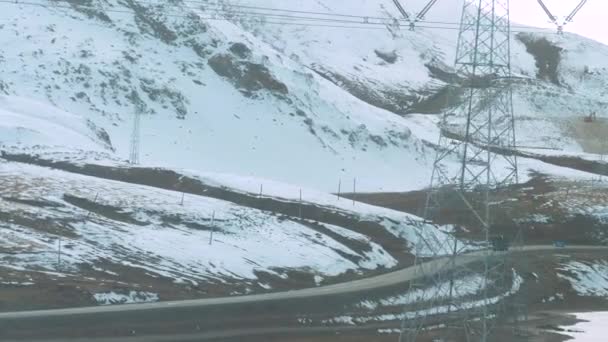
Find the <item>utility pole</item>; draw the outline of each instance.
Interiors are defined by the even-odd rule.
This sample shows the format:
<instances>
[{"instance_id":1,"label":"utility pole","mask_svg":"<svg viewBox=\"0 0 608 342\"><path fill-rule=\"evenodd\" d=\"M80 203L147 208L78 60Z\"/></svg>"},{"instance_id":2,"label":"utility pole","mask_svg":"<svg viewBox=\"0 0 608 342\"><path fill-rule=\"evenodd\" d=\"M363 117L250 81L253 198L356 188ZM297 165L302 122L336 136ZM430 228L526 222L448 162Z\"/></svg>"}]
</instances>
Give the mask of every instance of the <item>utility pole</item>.
<instances>
[{"instance_id":1,"label":"utility pole","mask_svg":"<svg viewBox=\"0 0 608 342\"><path fill-rule=\"evenodd\" d=\"M97 200L98 200L99 193L97 192L93 201L93 204L97 204ZM87 220L89 218L91 214L91 210L89 210L86 216Z\"/></svg>"},{"instance_id":2,"label":"utility pole","mask_svg":"<svg viewBox=\"0 0 608 342\"><path fill-rule=\"evenodd\" d=\"M299 194L299 218L302 219L302 189L300 189Z\"/></svg>"},{"instance_id":3,"label":"utility pole","mask_svg":"<svg viewBox=\"0 0 608 342\"><path fill-rule=\"evenodd\" d=\"M211 221L211 228L209 241L209 245L212 245L213 241L213 235L215 228L214 224L215 220L215 211L213 211Z\"/></svg>"},{"instance_id":4,"label":"utility pole","mask_svg":"<svg viewBox=\"0 0 608 342\"><path fill-rule=\"evenodd\" d=\"M411 304L405 310L399 341L413 342L429 338L426 334L432 332L432 339L444 341L488 342L495 340L492 334L499 306L492 299L497 293L504 294L509 292L513 283L505 281L507 269L501 254L494 253L495 234L492 221L491 198L495 190L507 187L518 182L518 157L503 152L517 149L511 83L511 30L509 12L509 0L464 0L455 61L455 71L464 79L459 85L465 93L460 104L454 104L444 113L440 126L440 139L433 167L430 187L424 209L425 224L447 212L465 216L470 239L478 242L484 246L483 256L478 263L467 265L458 262L467 246L454 235L448 234L444 239L420 235L414 251L416 268L422 273L421 280L410 282ZM424 250L424 256L436 259L443 258L447 262L433 268L425 266L428 258L421 259ZM465 279L479 279L477 288L471 293L471 284ZM443 324L438 330L436 324ZM470 305L475 300L478 305Z\"/></svg>"},{"instance_id":5,"label":"utility pole","mask_svg":"<svg viewBox=\"0 0 608 342\"><path fill-rule=\"evenodd\" d=\"M57 258L57 268L60 269L61 265L61 237L59 237L58 240Z\"/></svg>"}]
</instances>

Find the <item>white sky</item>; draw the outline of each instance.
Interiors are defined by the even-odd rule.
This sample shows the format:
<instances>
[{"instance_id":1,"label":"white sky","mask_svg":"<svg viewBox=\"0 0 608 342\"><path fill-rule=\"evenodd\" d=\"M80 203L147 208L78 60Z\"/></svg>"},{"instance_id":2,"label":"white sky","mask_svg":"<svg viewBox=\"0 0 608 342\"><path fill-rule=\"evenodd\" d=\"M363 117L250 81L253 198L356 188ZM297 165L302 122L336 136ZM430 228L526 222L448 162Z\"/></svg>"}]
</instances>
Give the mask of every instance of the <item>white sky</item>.
<instances>
[{"instance_id":1,"label":"white sky","mask_svg":"<svg viewBox=\"0 0 608 342\"><path fill-rule=\"evenodd\" d=\"M602 42L608 45L608 19L606 16L608 13L608 0L588 0L587 3L577 15L572 23L565 25L565 31L577 33ZM510 0L511 14L512 20L518 23L534 26L551 28L555 26L549 22L548 18L536 0ZM548 8L563 22L564 18L569 15L581 0L543 0Z\"/></svg>"}]
</instances>

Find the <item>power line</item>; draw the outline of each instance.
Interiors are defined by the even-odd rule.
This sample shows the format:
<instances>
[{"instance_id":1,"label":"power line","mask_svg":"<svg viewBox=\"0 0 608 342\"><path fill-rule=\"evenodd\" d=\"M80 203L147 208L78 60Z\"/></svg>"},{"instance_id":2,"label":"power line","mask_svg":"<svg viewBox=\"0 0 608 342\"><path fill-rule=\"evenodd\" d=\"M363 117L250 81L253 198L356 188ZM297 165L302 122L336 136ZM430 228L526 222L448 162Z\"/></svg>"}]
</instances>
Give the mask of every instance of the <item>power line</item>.
<instances>
[{"instance_id":1,"label":"power line","mask_svg":"<svg viewBox=\"0 0 608 342\"><path fill-rule=\"evenodd\" d=\"M181 1L187 3L205 4L212 7L217 7L212 12L232 14L239 13L251 15L274 15L261 12L235 11L225 8L243 8L291 13L305 14L358 19L357 21L349 21L347 22L361 24L373 20L380 20L384 22L378 23L371 22L368 24L381 24L383 25L397 21L409 24L409 20L390 17L371 16L367 16L351 14L324 12L305 11L254 6L238 5L232 5L224 6L216 4L210 4L206 1L186 0ZM428 12L435 1L432 1L420 12L418 20L428 24L433 24L452 25L459 28L460 22L431 21L425 20L420 15ZM512 28L533 29L533 27L522 25L511 25ZM329 18L307 17L300 17L313 20L317 19L322 20L326 20ZM156 4L155 0L140 0L138 1L152 4ZM159 4L162 6L179 7L178 4ZM301 18L297 16L282 15L278 15L285 18ZM203 12L210 12L206 8Z\"/></svg>"},{"instance_id":2,"label":"power line","mask_svg":"<svg viewBox=\"0 0 608 342\"><path fill-rule=\"evenodd\" d=\"M367 16L348 14L325 12L319 12L283 9L256 6L234 5L225 5L213 4L203 1L183 0L184 3L191 3L203 5L213 8L213 12L234 13L272 15L293 18L296 16L288 16L284 14L273 14L260 12L244 11L234 11L229 8L242 8L252 10L259 10L264 11L314 15L332 17L352 18L361 19L356 22L361 22L367 19L370 20L384 20L391 21L395 18L387 17ZM140 4L145 3L151 5L156 5L166 7L171 7L182 8L176 3L162 3L151 0L140 0L133 2ZM87 5L78 3L78 1L70 0L64 0L64 2L76 5L82 8L86 8L99 9ZM11 1L5 0L0 2L15 4L31 4L31 1L23 1L17 0ZM54 5L54 7L67 8L71 8L66 6ZM317 17L306 17L313 19L324 19ZM113 10L105 9L110 12L115 12L118 10ZM38 5L45 5L40 3L35 3ZM47 2L53 0L46 0Z\"/></svg>"},{"instance_id":3,"label":"power line","mask_svg":"<svg viewBox=\"0 0 608 342\"><path fill-rule=\"evenodd\" d=\"M417 13L413 13L414 16L410 16L405 10L401 4L399 0L393 0L393 2L401 14L409 23L410 31L414 31L417 23L423 20L426 15L430 10L437 2L439 0L431 0L425 5L421 11Z\"/></svg>"},{"instance_id":4,"label":"power line","mask_svg":"<svg viewBox=\"0 0 608 342\"><path fill-rule=\"evenodd\" d=\"M327 12L321 12L307 11L288 9L283 9L264 7L257 6L235 5L229 5L229 7L252 9L272 11L290 13L307 14L314 15L331 16L353 18L357 18L362 19L366 18L373 19L393 19L389 17L384 17L366 16L350 14L337 13ZM222 6L220 5L209 4L205 1L185 0L181 0L185 3L195 3L202 4L204 3L213 6Z\"/></svg>"},{"instance_id":5,"label":"power line","mask_svg":"<svg viewBox=\"0 0 608 342\"><path fill-rule=\"evenodd\" d=\"M264 21L263 24L290 26L317 27L330 28L353 29L380 30L385 30L385 26L391 24L395 24L394 20L390 23L388 22L389 18L376 17L388 21L384 22L378 22L370 21L374 17L350 16L364 19L360 21L326 18L284 15L255 12L238 11L238 12L222 9L214 9L212 10L203 10L202 13L213 16L206 16L198 15L198 19L205 20L229 21L237 19L241 22L259 22L251 18L269 18L277 20L284 20L288 19L291 21ZM28 1L20 1L0 0L0 3L15 5L34 6L46 8L63 9L73 9L73 7L69 6ZM424 23L433 25L419 25L418 27L427 29L448 30L458 30L458 23L424 21ZM105 12L111 13L136 14L136 11L103 8ZM193 14L187 15L171 12L162 14L167 17L191 18ZM511 31L516 33L521 32L543 32L544 29L532 28L521 26L527 30ZM78 8L93 10L100 10L100 8L77 4ZM403 27L410 26L401 21L397 21L398 27ZM175 4L164 4L164 6L179 8ZM226 14L228 17L216 17L221 14ZM338 14L337 16L345 17L345 14ZM325 15L334 15L327 12ZM308 12L311 13L321 13L319 12ZM148 0L146 3L151 4Z\"/></svg>"},{"instance_id":6,"label":"power line","mask_svg":"<svg viewBox=\"0 0 608 342\"><path fill-rule=\"evenodd\" d=\"M564 30L564 26L573 21L574 18L587 2L587 0L581 0L571 13L564 19L563 23L558 22L558 17L554 15L542 0L537 0L538 3L544 11L549 18L552 23L556 25L557 29L559 35L563 34Z\"/></svg>"}]
</instances>

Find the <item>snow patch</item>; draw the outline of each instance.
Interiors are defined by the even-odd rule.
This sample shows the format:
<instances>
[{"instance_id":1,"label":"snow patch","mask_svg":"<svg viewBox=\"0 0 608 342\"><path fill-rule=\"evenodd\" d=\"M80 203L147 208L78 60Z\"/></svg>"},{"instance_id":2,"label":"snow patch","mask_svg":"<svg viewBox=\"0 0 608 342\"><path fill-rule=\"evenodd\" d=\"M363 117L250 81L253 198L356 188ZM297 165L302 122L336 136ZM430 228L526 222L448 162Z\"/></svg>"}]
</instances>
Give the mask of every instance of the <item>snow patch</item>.
<instances>
[{"instance_id":1,"label":"snow patch","mask_svg":"<svg viewBox=\"0 0 608 342\"><path fill-rule=\"evenodd\" d=\"M182 206L180 193L149 187L89 177L51 169L16 163L0 163L0 181L4 196L53 204L57 206L37 206L0 200L0 209L9 215L26 215L33 220L51 220L55 222L70 222L68 234L62 238L61 272L77 272L79 264L92 265L94 270L116 276L105 267L97 266L108 262L140 269L151 275L169 277L182 284L197 284L201 282L221 282L238 279L257 279L256 272L265 270L286 280L289 269L313 273L320 277L335 276L351 270L390 268L397 263L381 246L370 242L371 248L364 252L356 251L331 236L319 233L295 221L276 216L271 213L201 196L189 196ZM40 272L57 272L56 258L49 258L48 253L56 254L57 236L46 231L9 222L0 232L0 237L4 244L24 253L0 258L0 265L11 268ZM332 231L348 239L367 240L365 236L332 226ZM356 263L348 256L357 256L360 261Z\"/></svg>"},{"instance_id":2,"label":"snow patch","mask_svg":"<svg viewBox=\"0 0 608 342\"><path fill-rule=\"evenodd\" d=\"M102 141L97 134L102 134L101 131L95 132L91 126L91 122L80 116L56 108L50 104L15 96L0 96L0 134L2 147L7 148L17 147L22 148L31 148L40 146L66 148L89 151L105 151L111 148L111 141Z\"/></svg>"},{"instance_id":3,"label":"snow patch","mask_svg":"<svg viewBox=\"0 0 608 342\"><path fill-rule=\"evenodd\" d=\"M567 327L562 327L567 335L573 338L572 342L597 342L604 341L608 335L608 326L606 323L608 320L608 312L593 312L589 313L579 313L575 314L578 319L583 321L573 326Z\"/></svg>"},{"instance_id":4,"label":"snow patch","mask_svg":"<svg viewBox=\"0 0 608 342\"><path fill-rule=\"evenodd\" d=\"M473 300L466 301L457 305L456 304L439 306L417 311L409 311L399 314L385 314L370 316L364 316L352 318L353 324L364 324L369 322L384 321L392 321L406 319L411 319L422 316L427 316L472 309L488 305L493 305L518 292L523 282L523 278L513 271L513 280L511 288L504 293L498 295L487 299ZM431 299L436 295L442 296L443 295L439 292L444 285L442 284L439 288L435 289L431 288L424 293L420 293L416 292L379 301L380 304L389 306L410 304ZM468 288L464 287L464 291L456 294L457 297L465 296L476 293L482 288L478 285L473 285ZM358 306L376 309L375 305L365 302L361 302ZM343 320L343 317L338 318ZM460 279L463 281L467 279Z\"/></svg>"},{"instance_id":5,"label":"snow patch","mask_svg":"<svg viewBox=\"0 0 608 342\"><path fill-rule=\"evenodd\" d=\"M402 332L398 329L378 329L378 333L383 334L398 334Z\"/></svg>"},{"instance_id":6,"label":"snow patch","mask_svg":"<svg viewBox=\"0 0 608 342\"><path fill-rule=\"evenodd\" d=\"M153 302L157 302L159 298L158 294L149 292L139 291L129 291L127 294L112 292L95 293L93 296L96 302L100 305L129 304L140 303Z\"/></svg>"},{"instance_id":7,"label":"snow patch","mask_svg":"<svg viewBox=\"0 0 608 342\"><path fill-rule=\"evenodd\" d=\"M588 262L582 262L574 261L561 265L558 269L558 277L569 281L575 291L582 296L608 297L608 262L604 261Z\"/></svg>"}]
</instances>

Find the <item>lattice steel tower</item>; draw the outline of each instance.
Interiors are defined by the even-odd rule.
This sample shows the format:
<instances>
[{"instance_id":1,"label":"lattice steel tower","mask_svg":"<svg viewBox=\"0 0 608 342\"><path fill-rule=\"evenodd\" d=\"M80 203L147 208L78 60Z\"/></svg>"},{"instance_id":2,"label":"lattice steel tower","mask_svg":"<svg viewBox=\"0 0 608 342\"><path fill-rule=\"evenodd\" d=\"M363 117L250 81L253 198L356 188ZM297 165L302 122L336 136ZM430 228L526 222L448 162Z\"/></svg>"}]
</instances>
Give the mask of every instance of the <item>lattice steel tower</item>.
<instances>
[{"instance_id":1,"label":"lattice steel tower","mask_svg":"<svg viewBox=\"0 0 608 342\"><path fill-rule=\"evenodd\" d=\"M134 113L132 130L130 140L130 148L129 163L133 165L139 164L140 140L141 135L140 128L141 114L137 108L135 113Z\"/></svg>"},{"instance_id":2,"label":"lattice steel tower","mask_svg":"<svg viewBox=\"0 0 608 342\"><path fill-rule=\"evenodd\" d=\"M460 99L443 114L439 146L434 165L431 183L424 214L426 220L446 219L455 220L467 227L466 239L476 241L486 249L476 254L463 253L470 247L459 241L457 228L444 239L430 241L421 235L416 248L416 264L421 276L411 283L399 341L411 342L425 339L441 341L490 341L497 316L502 309L500 297L511 292L518 277L505 261L506 253L495 253L491 247L498 240L492 224L491 199L496 189L518 183L517 157L509 153L516 148L511 78L509 0L464 0L454 68L461 80L450 87L451 97ZM441 262L427 263L432 259Z\"/></svg>"}]
</instances>

